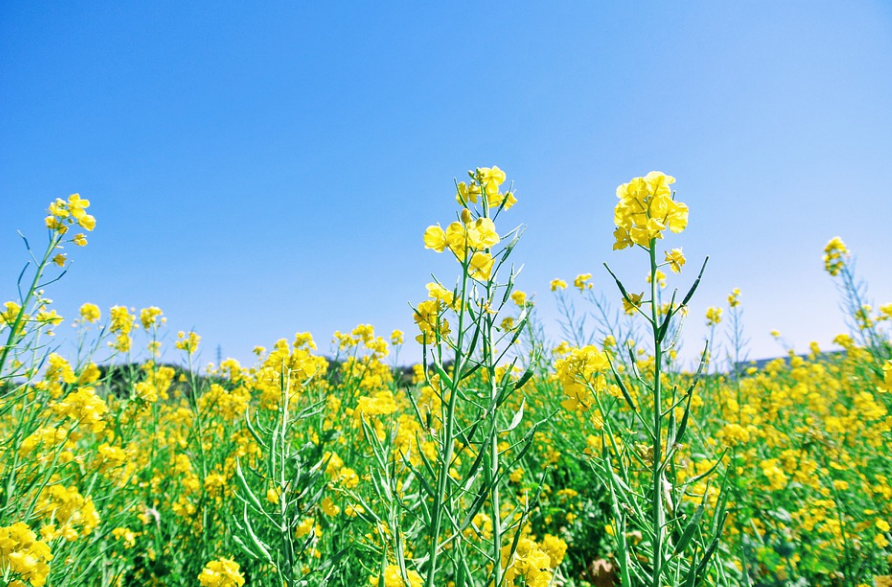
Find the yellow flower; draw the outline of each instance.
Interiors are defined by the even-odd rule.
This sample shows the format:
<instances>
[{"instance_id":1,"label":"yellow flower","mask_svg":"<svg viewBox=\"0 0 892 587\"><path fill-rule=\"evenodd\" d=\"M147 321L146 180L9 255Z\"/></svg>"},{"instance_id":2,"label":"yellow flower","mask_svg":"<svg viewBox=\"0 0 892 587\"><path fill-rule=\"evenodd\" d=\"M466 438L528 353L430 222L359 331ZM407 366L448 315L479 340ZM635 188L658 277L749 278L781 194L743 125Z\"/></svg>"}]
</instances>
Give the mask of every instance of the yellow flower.
<instances>
[{"instance_id":1,"label":"yellow flower","mask_svg":"<svg viewBox=\"0 0 892 587\"><path fill-rule=\"evenodd\" d=\"M94 323L101 318L101 311L97 305L90 303L85 303L79 308L80 315L83 321L90 323Z\"/></svg>"},{"instance_id":2,"label":"yellow flower","mask_svg":"<svg viewBox=\"0 0 892 587\"><path fill-rule=\"evenodd\" d=\"M728 298L729 307L733 308L739 306L740 303L739 298L741 294L741 290L738 288L734 288Z\"/></svg>"},{"instance_id":3,"label":"yellow flower","mask_svg":"<svg viewBox=\"0 0 892 587\"><path fill-rule=\"evenodd\" d=\"M517 306L522 307L526 304L527 300L527 294L520 290L516 290L511 293L511 299Z\"/></svg>"},{"instance_id":4,"label":"yellow flower","mask_svg":"<svg viewBox=\"0 0 892 587\"><path fill-rule=\"evenodd\" d=\"M67 208L67 204L60 198L58 198L53 202L51 203L48 209L49 214L56 218L61 219L68 218L70 214Z\"/></svg>"},{"instance_id":5,"label":"yellow flower","mask_svg":"<svg viewBox=\"0 0 892 587\"><path fill-rule=\"evenodd\" d=\"M278 505L280 500L280 489L276 488L272 488L267 491L266 496L267 501L274 504Z\"/></svg>"},{"instance_id":6,"label":"yellow flower","mask_svg":"<svg viewBox=\"0 0 892 587\"><path fill-rule=\"evenodd\" d=\"M75 235L72 241L75 245L80 246L84 246L88 245L86 237L83 233L80 233Z\"/></svg>"},{"instance_id":7,"label":"yellow flower","mask_svg":"<svg viewBox=\"0 0 892 587\"><path fill-rule=\"evenodd\" d=\"M440 285L434 282L426 284L426 288L431 299L441 302L447 306L452 306L454 301L454 294Z\"/></svg>"},{"instance_id":8,"label":"yellow flower","mask_svg":"<svg viewBox=\"0 0 892 587\"><path fill-rule=\"evenodd\" d=\"M636 309L640 308L642 300L643 293L628 293L628 300L624 297L622 301L624 313L628 315L632 315L635 313Z\"/></svg>"},{"instance_id":9,"label":"yellow flower","mask_svg":"<svg viewBox=\"0 0 892 587\"><path fill-rule=\"evenodd\" d=\"M674 273L680 273L682 267L685 265L686 261L681 248L676 248L665 252L665 260L670 266L671 271Z\"/></svg>"},{"instance_id":10,"label":"yellow flower","mask_svg":"<svg viewBox=\"0 0 892 587\"><path fill-rule=\"evenodd\" d=\"M20 305L12 301L4 302L5 311L0 312L0 326L12 325L18 316L21 309Z\"/></svg>"},{"instance_id":11,"label":"yellow flower","mask_svg":"<svg viewBox=\"0 0 892 587\"><path fill-rule=\"evenodd\" d=\"M121 541L124 543L125 548L131 548L135 545L135 541L137 534L125 527L118 527L112 530L112 534L116 540Z\"/></svg>"},{"instance_id":12,"label":"yellow flower","mask_svg":"<svg viewBox=\"0 0 892 587\"><path fill-rule=\"evenodd\" d=\"M574 280L574 286L580 290L580 291L584 291L586 289L592 289L593 285L589 281L593 275L590 273L578 274Z\"/></svg>"},{"instance_id":13,"label":"yellow flower","mask_svg":"<svg viewBox=\"0 0 892 587\"><path fill-rule=\"evenodd\" d=\"M0 562L5 561L8 571L28 582L34 587L43 587L50 570L48 562L53 559L49 546L45 543L37 539L37 535L23 522L18 522L9 526L0 528ZM19 583L15 580L12 584Z\"/></svg>"},{"instance_id":14,"label":"yellow flower","mask_svg":"<svg viewBox=\"0 0 892 587\"><path fill-rule=\"evenodd\" d=\"M129 334L132 329L135 317L131 315L126 307L122 306L114 306L110 309L111 317L110 331L117 333Z\"/></svg>"},{"instance_id":15,"label":"yellow flower","mask_svg":"<svg viewBox=\"0 0 892 587\"><path fill-rule=\"evenodd\" d=\"M78 219L78 225L88 231L91 231L95 228L96 222L95 218L92 215L86 214Z\"/></svg>"},{"instance_id":16,"label":"yellow flower","mask_svg":"<svg viewBox=\"0 0 892 587\"><path fill-rule=\"evenodd\" d=\"M562 400L562 405L565 409L572 410L587 409L592 403L589 387L597 391L604 391L606 387L605 378L598 376L609 369L609 361L606 354L600 351L593 346L587 346L579 349L569 349L567 353L554 364L556 375L568 399Z\"/></svg>"},{"instance_id":17,"label":"yellow flower","mask_svg":"<svg viewBox=\"0 0 892 587\"><path fill-rule=\"evenodd\" d=\"M326 497L321 501L320 506L322 510L327 516L332 517L336 516L340 513L340 509L333 501L330 497Z\"/></svg>"},{"instance_id":18,"label":"yellow flower","mask_svg":"<svg viewBox=\"0 0 892 587\"><path fill-rule=\"evenodd\" d=\"M563 560L568 547L567 543L562 539L547 533L542 540L540 548L550 557L550 568L557 568Z\"/></svg>"},{"instance_id":19,"label":"yellow flower","mask_svg":"<svg viewBox=\"0 0 892 587\"><path fill-rule=\"evenodd\" d=\"M445 232L443 230L439 225L434 226L429 226L424 233L424 239L425 247L434 250L439 253L443 252L447 244Z\"/></svg>"},{"instance_id":20,"label":"yellow flower","mask_svg":"<svg viewBox=\"0 0 892 587\"><path fill-rule=\"evenodd\" d=\"M478 218L474 223L468 226L467 233L467 242L470 247L476 249L484 249L489 248L497 244L500 240L499 236L496 231L495 226L491 219L487 218Z\"/></svg>"},{"instance_id":21,"label":"yellow flower","mask_svg":"<svg viewBox=\"0 0 892 587\"><path fill-rule=\"evenodd\" d=\"M551 291L556 291L559 289L563 290L567 288L567 283L563 280L558 278L551 281L550 286Z\"/></svg>"},{"instance_id":22,"label":"yellow flower","mask_svg":"<svg viewBox=\"0 0 892 587\"><path fill-rule=\"evenodd\" d=\"M688 219L688 207L684 204L673 200L669 185L675 182L675 178L653 170L647 176L635 178L628 183L620 185L616 192L619 201L615 209L615 223L618 228L614 233L615 240L614 250L623 249L635 244L649 249L653 240L663 238L663 232L666 228L675 233L680 233L686 228Z\"/></svg>"},{"instance_id":23,"label":"yellow flower","mask_svg":"<svg viewBox=\"0 0 892 587\"><path fill-rule=\"evenodd\" d=\"M175 348L186 351L191 355L197 351L200 340L201 337L194 332L189 332L187 336L184 331L179 331L177 335L178 339L175 343Z\"/></svg>"},{"instance_id":24,"label":"yellow flower","mask_svg":"<svg viewBox=\"0 0 892 587\"><path fill-rule=\"evenodd\" d=\"M93 387L83 387L65 396L61 401L52 406L52 410L58 415L67 416L79 424L86 425L95 433L103 431L106 425L105 418L108 412L108 408L104 400L95 394Z\"/></svg>"},{"instance_id":25,"label":"yellow flower","mask_svg":"<svg viewBox=\"0 0 892 587\"><path fill-rule=\"evenodd\" d=\"M707 326L714 326L720 323L723 310L718 307L709 307L706 312Z\"/></svg>"},{"instance_id":26,"label":"yellow flower","mask_svg":"<svg viewBox=\"0 0 892 587\"><path fill-rule=\"evenodd\" d=\"M297 538L301 538L310 534L313 529L314 525L314 518L308 517L301 521L296 529L295 533Z\"/></svg>"},{"instance_id":27,"label":"yellow flower","mask_svg":"<svg viewBox=\"0 0 892 587\"><path fill-rule=\"evenodd\" d=\"M496 166L491 167L493 168L477 168L476 173L476 177L480 184L487 190L487 194L490 195L498 192L498 188L506 180L506 173Z\"/></svg>"},{"instance_id":28,"label":"yellow flower","mask_svg":"<svg viewBox=\"0 0 892 587\"><path fill-rule=\"evenodd\" d=\"M76 193L70 195L67 202L67 207L72 217L79 220L87 216L85 209L90 206L90 201L82 198Z\"/></svg>"},{"instance_id":29,"label":"yellow flower","mask_svg":"<svg viewBox=\"0 0 892 587\"><path fill-rule=\"evenodd\" d=\"M494 261L493 257L487 253L483 252L475 252L471 258L469 268L469 276L480 281L485 281L489 279L493 267Z\"/></svg>"},{"instance_id":30,"label":"yellow flower","mask_svg":"<svg viewBox=\"0 0 892 587\"><path fill-rule=\"evenodd\" d=\"M42 310L37 313L35 319L40 322L54 326L56 326L63 321L63 317L57 314L56 310L46 311L47 310Z\"/></svg>"},{"instance_id":31,"label":"yellow flower","mask_svg":"<svg viewBox=\"0 0 892 587\"><path fill-rule=\"evenodd\" d=\"M140 321L144 329L148 330L163 323L162 314L162 310L154 306L152 307L145 308L140 311Z\"/></svg>"},{"instance_id":32,"label":"yellow flower","mask_svg":"<svg viewBox=\"0 0 892 587\"><path fill-rule=\"evenodd\" d=\"M226 558L222 558L217 560L209 562L198 577L201 587L241 587L246 583L241 574L239 565L231 559Z\"/></svg>"},{"instance_id":33,"label":"yellow flower","mask_svg":"<svg viewBox=\"0 0 892 587\"><path fill-rule=\"evenodd\" d=\"M840 237L833 237L827 244L824 249L825 253L823 259L826 271L832 276L837 276L845 266L849 258L848 250L845 244Z\"/></svg>"},{"instance_id":34,"label":"yellow flower","mask_svg":"<svg viewBox=\"0 0 892 587\"><path fill-rule=\"evenodd\" d=\"M479 184L473 183L469 185L464 182L460 182L458 185L458 192L456 196L457 202L465 206L469 203L477 203L480 192Z\"/></svg>"}]
</instances>

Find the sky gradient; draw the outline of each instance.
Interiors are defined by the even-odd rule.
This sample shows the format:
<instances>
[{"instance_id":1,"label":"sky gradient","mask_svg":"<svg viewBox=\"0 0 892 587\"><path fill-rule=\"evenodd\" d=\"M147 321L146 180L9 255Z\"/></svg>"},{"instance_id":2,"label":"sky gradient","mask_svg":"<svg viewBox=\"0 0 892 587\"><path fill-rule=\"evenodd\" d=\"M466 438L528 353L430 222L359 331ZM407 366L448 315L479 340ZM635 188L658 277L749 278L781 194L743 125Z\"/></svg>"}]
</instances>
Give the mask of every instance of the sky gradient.
<instances>
[{"instance_id":1,"label":"sky gradient","mask_svg":"<svg viewBox=\"0 0 892 587\"><path fill-rule=\"evenodd\" d=\"M641 252L611 250L616 186L655 169L674 175L679 199L690 206L689 228L666 239L665 248L683 247L691 265L670 286L686 287L703 256L711 259L686 327L687 348L697 348L705 334L703 312L739 286L752 359L783 353L768 331L776 329L801 352L814 340L827 349L845 327L833 281L822 269L822 249L831 236L841 236L857 257L857 267L876 305L892 302L892 276L888 262L892 190L886 176L892 163L892 6L884 1L715 3L497 2L483 3L155 2L3 2L0 19L0 298L13 299L16 277L26 259L17 230L40 242L45 209L51 200L76 192L91 200L97 226L87 248L67 251L74 260L65 279L47 291L62 315L73 318L80 303L162 308L169 321L167 360L176 331L194 329L203 336L203 361L215 360L215 349L250 364L252 347L310 330L325 352L332 332L371 322L385 336L395 327L415 335L409 303L424 299L431 272L447 283L455 279L456 263L423 247L424 228L454 220L454 181L476 166L500 166L514 183L519 202L498 226L502 232L524 223L527 231L513 258L525 264L518 286L534 296L550 337L560 337L549 281L591 271L596 285L618 300L602 262L642 289L647 260ZM419 359L421 350L411 341L401 353L401 363Z\"/></svg>"}]
</instances>

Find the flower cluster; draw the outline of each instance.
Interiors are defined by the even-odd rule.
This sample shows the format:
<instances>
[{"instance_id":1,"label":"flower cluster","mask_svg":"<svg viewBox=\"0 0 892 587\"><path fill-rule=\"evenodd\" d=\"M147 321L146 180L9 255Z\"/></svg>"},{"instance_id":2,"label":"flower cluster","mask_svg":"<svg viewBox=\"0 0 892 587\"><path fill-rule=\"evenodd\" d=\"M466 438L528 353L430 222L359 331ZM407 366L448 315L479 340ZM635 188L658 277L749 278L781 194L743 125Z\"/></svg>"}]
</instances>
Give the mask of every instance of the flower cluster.
<instances>
[{"instance_id":1,"label":"flower cluster","mask_svg":"<svg viewBox=\"0 0 892 587\"><path fill-rule=\"evenodd\" d=\"M565 408L571 410L586 409L593 403L591 391L602 391L606 389L606 380L599 376L609 370L609 361L607 355L593 346L572 349L563 357L555 361L554 365L557 377L567 398L561 403Z\"/></svg>"},{"instance_id":2,"label":"flower cluster","mask_svg":"<svg viewBox=\"0 0 892 587\"><path fill-rule=\"evenodd\" d=\"M239 564L228 558L222 558L208 563L197 578L202 587L242 587L245 583L245 578L241 575Z\"/></svg>"},{"instance_id":3,"label":"flower cluster","mask_svg":"<svg viewBox=\"0 0 892 587\"><path fill-rule=\"evenodd\" d=\"M825 246L823 258L825 269L831 276L837 276L845 266L849 258L849 253L847 247L840 237L834 237Z\"/></svg>"},{"instance_id":4,"label":"flower cluster","mask_svg":"<svg viewBox=\"0 0 892 587\"><path fill-rule=\"evenodd\" d=\"M620 250L636 244L649 249L654 239L663 239L663 232L667 227L671 232L680 233L686 228L688 220L688 207L683 203L675 201L669 186L675 182L675 178L653 170L644 177L635 178L628 183L620 185L616 191L619 201L615 209L615 223L618 228L613 234L616 240L613 249Z\"/></svg>"},{"instance_id":5,"label":"flower cluster","mask_svg":"<svg viewBox=\"0 0 892 587\"><path fill-rule=\"evenodd\" d=\"M59 235L64 235L72 225L76 225L88 231L95 229L96 219L85 211L90 205L89 200L83 199L77 194L71 194L67 200L57 198L49 207L49 214L45 219L46 227ZM84 233L78 233L73 237L72 242L79 246L85 246L87 242Z\"/></svg>"},{"instance_id":6,"label":"flower cluster","mask_svg":"<svg viewBox=\"0 0 892 587\"><path fill-rule=\"evenodd\" d=\"M53 557L50 548L45 542L38 540L36 535L24 522L18 522L9 526L0 528L0 571L6 576L26 581L33 587L41 587L46 584L47 579L50 569L48 563ZM13 581L13 584L24 585L18 581Z\"/></svg>"}]
</instances>

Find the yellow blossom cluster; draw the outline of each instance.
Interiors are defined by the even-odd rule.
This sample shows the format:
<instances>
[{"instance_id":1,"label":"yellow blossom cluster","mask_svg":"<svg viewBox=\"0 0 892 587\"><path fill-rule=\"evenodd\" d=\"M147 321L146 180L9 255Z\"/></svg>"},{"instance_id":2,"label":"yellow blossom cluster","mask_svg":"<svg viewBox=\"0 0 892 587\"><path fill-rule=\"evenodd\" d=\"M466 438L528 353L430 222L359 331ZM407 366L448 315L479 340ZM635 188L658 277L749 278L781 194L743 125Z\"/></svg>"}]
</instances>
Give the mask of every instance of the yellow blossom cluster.
<instances>
[{"instance_id":1,"label":"yellow blossom cluster","mask_svg":"<svg viewBox=\"0 0 892 587\"><path fill-rule=\"evenodd\" d=\"M37 535L24 522L18 522L8 526L0 528L0 572L6 577L14 580L12 584L25 585L19 581L25 581L33 587L44 587L50 570L49 563L53 558L49 546L43 541L37 539Z\"/></svg>"},{"instance_id":2,"label":"yellow blossom cluster","mask_svg":"<svg viewBox=\"0 0 892 587\"><path fill-rule=\"evenodd\" d=\"M46 227L61 236L67 232L70 226L75 224L88 231L92 231L97 223L94 217L86 213L86 209L90 206L89 200L83 199L77 194L72 194L65 200L58 198L49 206L49 214L45 220ZM78 233L71 239L77 246L85 246L87 242L84 233Z\"/></svg>"},{"instance_id":3,"label":"yellow blossom cluster","mask_svg":"<svg viewBox=\"0 0 892 587\"><path fill-rule=\"evenodd\" d=\"M607 386L605 378L600 376L609 370L609 360L606 354L593 346L572 349L564 356L555 361L554 367L557 379L561 383L564 394L568 397L561 403L565 408L571 410L586 409L592 405L593 401L592 392L600 392L606 390Z\"/></svg>"},{"instance_id":4,"label":"yellow blossom cluster","mask_svg":"<svg viewBox=\"0 0 892 587\"><path fill-rule=\"evenodd\" d=\"M834 237L825 246L823 258L825 269L831 276L837 276L845 266L849 258L849 253L847 247L840 237Z\"/></svg>"},{"instance_id":5,"label":"yellow blossom cluster","mask_svg":"<svg viewBox=\"0 0 892 587\"><path fill-rule=\"evenodd\" d=\"M637 245L649 249L653 240L663 238L663 232L666 228L675 233L680 233L686 228L688 219L688 206L673 199L673 194L669 186L675 182L675 178L653 170L645 176L635 178L617 188L616 193L619 200L615 209L615 222L617 229L614 233L615 240L614 249L618 250Z\"/></svg>"},{"instance_id":6,"label":"yellow blossom cluster","mask_svg":"<svg viewBox=\"0 0 892 587\"><path fill-rule=\"evenodd\" d=\"M99 515L95 508L91 497L83 497L75 486L66 487L59 483L55 483L45 488L38 499L35 513L47 523L40 530L42 537L51 540L60 536L69 541L75 541L78 537L89 535L100 523Z\"/></svg>"},{"instance_id":7,"label":"yellow blossom cluster","mask_svg":"<svg viewBox=\"0 0 892 587\"><path fill-rule=\"evenodd\" d=\"M202 587L241 587L245 584L245 580L240 571L240 565L233 560L228 558L222 558L208 563L197 578Z\"/></svg>"}]
</instances>

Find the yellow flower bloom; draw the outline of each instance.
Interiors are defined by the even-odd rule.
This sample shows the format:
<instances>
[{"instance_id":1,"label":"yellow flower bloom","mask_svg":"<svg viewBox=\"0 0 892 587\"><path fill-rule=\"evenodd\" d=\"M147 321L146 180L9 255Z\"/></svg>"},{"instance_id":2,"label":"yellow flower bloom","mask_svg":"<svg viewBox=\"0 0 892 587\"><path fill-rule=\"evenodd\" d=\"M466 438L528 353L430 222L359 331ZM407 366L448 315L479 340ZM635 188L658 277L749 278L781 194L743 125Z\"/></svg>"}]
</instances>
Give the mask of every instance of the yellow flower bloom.
<instances>
[{"instance_id":1,"label":"yellow flower bloom","mask_svg":"<svg viewBox=\"0 0 892 587\"><path fill-rule=\"evenodd\" d=\"M202 571L198 577L199 582L202 587L241 587L246 583L240 572L240 565L231 559L226 558L222 558L217 560L209 562Z\"/></svg>"},{"instance_id":2,"label":"yellow flower bloom","mask_svg":"<svg viewBox=\"0 0 892 587\"><path fill-rule=\"evenodd\" d=\"M563 290L567 288L567 282L563 280L558 278L551 281L550 286L551 291L556 291L559 289Z\"/></svg>"},{"instance_id":3,"label":"yellow flower bloom","mask_svg":"<svg viewBox=\"0 0 892 587\"><path fill-rule=\"evenodd\" d=\"M488 218L479 218L472 224L468 226L467 233L467 241L469 246L474 249L482 249L489 248L497 244L500 240L499 236L496 231L494 223Z\"/></svg>"},{"instance_id":4,"label":"yellow flower bloom","mask_svg":"<svg viewBox=\"0 0 892 587\"><path fill-rule=\"evenodd\" d=\"M670 264L670 268L673 273L680 273L682 267L685 265L686 261L681 248L676 248L669 251L665 252L665 261Z\"/></svg>"},{"instance_id":5,"label":"yellow flower bloom","mask_svg":"<svg viewBox=\"0 0 892 587\"><path fill-rule=\"evenodd\" d=\"M635 313L636 309L640 308L643 296L643 293L628 293L628 300L625 298L622 299L623 309L625 314L629 315L633 315Z\"/></svg>"},{"instance_id":6,"label":"yellow flower bloom","mask_svg":"<svg viewBox=\"0 0 892 587\"><path fill-rule=\"evenodd\" d=\"M527 294L520 290L516 290L511 293L510 299L518 306L523 307L527 302Z\"/></svg>"},{"instance_id":7,"label":"yellow flower bloom","mask_svg":"<svg viewBox=\"0 0 892 587\"><path fill-rule=\"evenodd\" d=\"M190 355L195 353L197 351L200 340L201 337L194 332L189 331L188 336L184 331L179 331L177 336L178 340L174 343L177 349L187 351Z\"/></svg>"},{"instance_id":8,"label":"yellow flower bloom","mask_svg":"<svg viewBox=\"0 0 892 587\"><path fill-rule=\"evenodd\" d=\"M101 311L97 305L90 303L85 303L80 308L79 312L83 321L89 323L94 323L101 318Z\"/></svg>"},{"instance_id":9,"label":"yellow flower bloom","mask_svg":"<svg viewBox=\"0 0 892 587\"><path fill-rule=\"evenodd\" d=\"M614 233L615 240L614 250L623 249L635 244L649 249L653 240L663 238L663 232L666 228L675 233L680 233L686 228L688 219L688 207L684 204L673 200L670 185L675 182L675 178L653 170L647 176L635 178L628 183L620 185L616 192L619 201L615 209L615 223L618 228Z\"/></svg>"},{"instance_id":10,"label":"yellow flower bloom","mask_svg":"<svg viewBox=\"0 0 892 587\"><path fill-rule=\"evenodd\" d=\"M837 276L845 266L849 259L849 255L847 247L840 237L833 237L827 244L824 249L825 253L823 259L826 271L832 276Z\"/></svg>"},{"instance_id":11,"label":"yellow flower bloom","mask_svg":"<svg viewBox=\"0 0 892 587\"><path fill-rule=\"evenodd\" d=\"M454 301L454 294L440 285L434 282L426 284L426 288L431 299L440 301L447 306L452 306Z\"/></svg>"},{"instance_id":12,"label":"yellow flower bloom","mask_svg":"<svg viewBox=\"0 0 892 587\"><path fill-rule=\"evenodd\" d=\"M741 294L741 290L738 288L734 288L728 298L729 307L733 308L739 306L740 303L739 298Z\"/></svg>"},{"instance_id":13,"label":"yellow flower bloom","mask_svg":"<svg viewBox=\"0 0 892 587\"><path fill-rule=\"evenodd\" d=\"M34 587L43 587L50 570L48 562L53 559L49 546L45 543L37 539L37 535L24 522L18 522L9 526L0 528L0 562L5 562L5 567L13 574L26 581Z\"/></svg>"},{"instance_id":14,"label":"yellow flower bloom","mask_svg":"<svg viewBox=\"0 0 892 587\"><path fill-rule=\"evenodd\" d=\"M589 281L593 275L590 273L578 274L574 280L574 286L580 290L580 291L584 291L586 289L592 289L593 285Z\"/></svg>"},{"instance_id":15,"label":"yellow flower bloom","mask_svg":"<svg viewBox=\"0 0 892 587\"><path fill-rule=\"evenodd\" d=\"M470 260L469 271L469 276L480 281L485 281L489 279L493 267L494 261L493 257L487 253L483 252L475 252Z\"/></svg>"},{"instance_id":16,"label":"yellow flower bloom","mask_svg":"<svg viewBox=\"0 0 892 587\"><path fill-rule=\"evenodd\" d=\"M140 321L144 329L149 330L163 323L162 314L162 310L153 306L151 307L145 308L140 311Z\"/></svg>"},{"instance_id":17,"label":"yellow flower bloom","mask_svg":"<svg viewBox=\"0 0 892 587\"><path fill-rule=\"evenodd\" d=\"M63 317L57 314L56 310L47 311L45 310L40 310L34 318L39 322L53 326L57 326L59 324L63 321Z\"/></svg>"},{"instance_id":18,"label":"yellow flower bloom","mask_svg":"<svg viewBox=\"0 0 892 587\"><path fill-rule=\"evenodd\" d=\"M18 316L21 309L20 305L12 301L4 302L4 309L0 314L0 326L12 325Z\"/></svg>"},{"instance_id":19,"label":"yellow flower bloom","mask_svg":"<svg viewBox=\"0 0 892 587\"><path fill-rule=\"evenodd\" d=\"M443 230L439 225L434 226L429 226L424 233L424 238L425 248L432 249L439 253L443 252L447 244L445 232Z\"/></svg>"}]
</instances>

